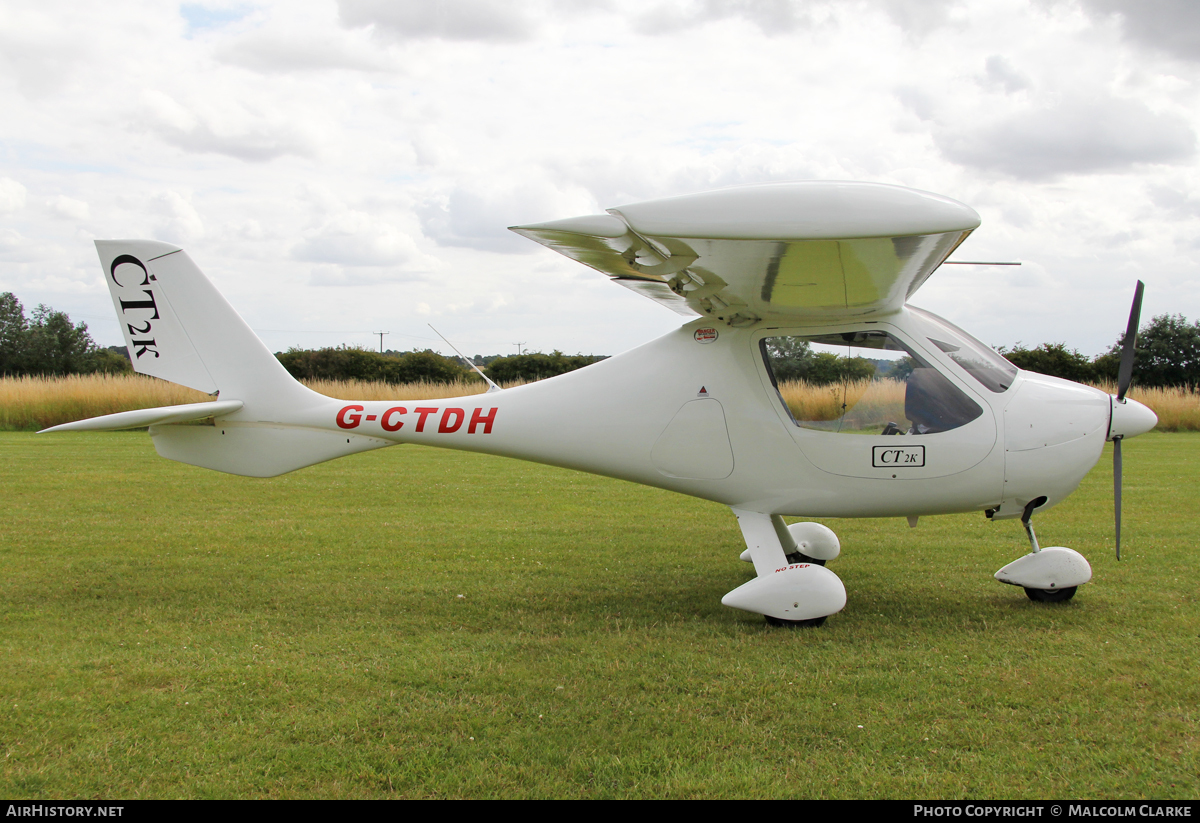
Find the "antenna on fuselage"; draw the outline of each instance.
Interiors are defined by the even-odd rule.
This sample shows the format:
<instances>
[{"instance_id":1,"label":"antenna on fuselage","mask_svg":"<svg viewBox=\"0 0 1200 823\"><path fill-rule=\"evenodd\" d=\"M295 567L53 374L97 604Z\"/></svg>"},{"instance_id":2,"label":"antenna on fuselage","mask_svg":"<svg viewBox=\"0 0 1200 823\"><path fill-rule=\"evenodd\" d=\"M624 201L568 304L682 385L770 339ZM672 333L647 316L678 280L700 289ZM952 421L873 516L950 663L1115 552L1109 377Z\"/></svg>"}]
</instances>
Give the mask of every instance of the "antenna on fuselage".
<instances>
[{"instance_id":1,"label":"antenna on fuselage","mask_svg":"<svg viewBox=\"0 0 1200 823\"><path fill-rule=\"evenodd\" d=\"M436 334L454 350L456 354L474 370L489 386L488 393L503 390L499 386L482 372L473 361L467 358L458 351L456 347L430 324L427 324Z\"/></svg>"}]
</instances>

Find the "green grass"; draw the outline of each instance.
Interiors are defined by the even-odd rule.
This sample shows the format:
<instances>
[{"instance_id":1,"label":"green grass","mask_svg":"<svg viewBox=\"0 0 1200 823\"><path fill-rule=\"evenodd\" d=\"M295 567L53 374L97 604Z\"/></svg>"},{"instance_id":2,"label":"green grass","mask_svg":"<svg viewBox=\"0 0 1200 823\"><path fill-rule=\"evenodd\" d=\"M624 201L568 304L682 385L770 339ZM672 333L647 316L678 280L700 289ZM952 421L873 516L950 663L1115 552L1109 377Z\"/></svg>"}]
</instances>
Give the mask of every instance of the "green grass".
<instances>
[{"instance_id":1,"label":"green grass","mask_svg":"<svg viewBox=\"0 0 1200 823\"><path fill-rule=\"evenodd\" d=\"M622 482L491 457L402 446L330 463L271 480L236 478L160 460L144 433L37 435L0 433L0 468L5 500L0 528L0 796L15 798L117 797L875 797L1194 798L1199 794L1200 626L1195 546L1200 435L1154 433L1125 444L1125 560L1112 559L1111 460L1107 455L1075 496L1035 520L1043 545L1068 544L1089 556L1096 576L1069 604L1034 604L990 574L1028 549L1018 523L988 523L982 515L924 518L916 530L900 520L825 521L842 537L843 555L831 565L847 584L849 605L819 630L770 630L760 617L723 608L719 597L751 576L734 518L724 507Z\"/></svg>"}]
</instances>

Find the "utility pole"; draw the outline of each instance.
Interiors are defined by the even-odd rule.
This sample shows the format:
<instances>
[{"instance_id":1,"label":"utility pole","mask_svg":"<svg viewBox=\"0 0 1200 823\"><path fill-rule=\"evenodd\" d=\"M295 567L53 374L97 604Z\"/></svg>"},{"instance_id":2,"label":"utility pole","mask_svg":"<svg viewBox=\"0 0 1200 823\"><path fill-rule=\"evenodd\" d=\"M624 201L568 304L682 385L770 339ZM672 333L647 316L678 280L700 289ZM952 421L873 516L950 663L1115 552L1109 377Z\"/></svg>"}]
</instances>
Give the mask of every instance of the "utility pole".
<instances>
[{"instance_id":1,"label":"utility pole","mask_svg":"<svg viewBox=\"0 0 1200 823\"><path fill-rule=\"evenodd\" d=\"M380 352L382 355L383 351L383 336L390 333L390 331L381 331L377 332L372 332L372 334L376 334L380 336Z\"/></svg>"},{"instance_id":2,"label":"utility pole","mask_svg":"<svg viewBox=\"0 0 1200 823\"><path fill-rule=\"evenodd\" d=\"M524 354L521 347L526 343L524 341L520 342L515 342L511 344L518 347L518 355Z\"/></svg>"}]
</instances>

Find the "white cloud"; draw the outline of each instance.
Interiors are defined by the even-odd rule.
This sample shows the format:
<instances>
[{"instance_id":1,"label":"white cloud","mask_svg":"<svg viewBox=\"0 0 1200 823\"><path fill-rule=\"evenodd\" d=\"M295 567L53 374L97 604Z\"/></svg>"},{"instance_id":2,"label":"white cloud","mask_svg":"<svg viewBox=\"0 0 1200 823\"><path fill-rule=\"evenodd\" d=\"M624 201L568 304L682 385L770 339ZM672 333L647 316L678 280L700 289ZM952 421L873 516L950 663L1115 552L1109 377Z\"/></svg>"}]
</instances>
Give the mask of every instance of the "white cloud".
<instances>
[{"instance_id":1,"label":"white cloud","mask_svg":"<svg viewBox=\"0 0 1200 823\"><path fill-rule=\"evenodd\" d=\"M291 122L279 112L253 111L235 101L222 99L211 100L198 106L199 111L184 106L162 91L148 90L143 93L139 120L150 130L168 143L189 152L222 154L242 160L256 162L271 160L287 154L311 155L314 148L304 126Z\"/></svg>"},{"instance_id":2,"label":"white cloud","mask_svg":"<svg viewBox=\"0 0 1200 823\"><path fill-rule=\"evenodd\" d=\"M21 91L30 96L45 96L58 92L64 87L84 58L93 51L90 45L78 43L73 36L78 25L78 20L65 21L54 15L52 10L36 4L6 4L0 12L0 66L4 69L3 76L16 82Z\"/></svg>"},{"instance_id":3,"label":"white cloud","mask_svg":"<svg viewBox=\"0 0 1200 823\"><path fill-rule=\"evenodd\" d=\"M640 33L654 35L669 35L683 29L718 22L740 19L756 26L764 34L771 36L788 33L814 23L811 14L804 4L790 0L669 0L649 7L636 19L635 26Z\"/></svg>"},{"instance_id":4,"label":"white cloud","mask_svg":"<svg viewBox=\"0 0 1200 823\"><path fill-rule=\"evenodd\" d=\"M48 244L38 238L26 236L14 229L7 227L0 227L0 261L15 263L44 262L51 257L53 251ZM21 293L22 289L12 284L1 288L0 291L14 291L24 300L32 305L43 300L29 300ZM18 283L22 285L27 282L27 277L31 272L23 271L24 277L18 278ZM45 276L45 272L39 272L37 276Z\"/></svg>"},{"instance_id":5,"label":"white cloud","mask_svg":"<svg viewBox=\"0 0 1200 823\"><path fill-rule=\"evenodd\" d=\"M260 221L252 218L249 218L232 228L237 235L245 239L254 241L263 239L266 234Z\"/></svg>"},{"instance_id":6,"label":"white cloud","mask_svg":"<svg viewBox=\"0 0 1200 823\"><path fill-rule=\"evenodd\" d=\"M1159 50L1190 60L1200 60L1200 5L1192 0L1138 0L1132 3L1125 0L1082 0L1082 7L1095 17L1115 16L1120 21L1126 38L1138 45Z\"/></svg>"},{"instance_id":7,"label":"white cloud","mask_svg":"<svg viewBox=\"0 0 1200 823\"><path fill-rule=\"evenodd\" d=\"M1011 62L1005 55L993 54L985 60L985 77L987 83L1001 88L1008 93L1013 93L1030 88L1032 84L1029 78L1013 66Z\"/></svg>"},{"instance_id":8,"label":"white cloud","mask_svg":"<svg viewBox=\"0 0 1200 823\"><path fill-rule=\"evenodd\" d=\"M938 99L935 95L928 93L921 89L910 86L903 86L895 90L896 95L902 104L922 121L930 121L936 116Z\"/></svg>"},{"instance_id":9,"label":"white cloud","mask_svg":"<svg viewBox=\"0 0 1200 823\"><path fill-rule=\"evenodd\" d=\"M338 0L339 15L345 25L353 27L372 26L382 35L399 40L438 38L450 40L500 41L519 41L531 37L536 29L536 21L525 5L501 0L442 0L436 3L425 0Z\"/></svg>"},{"instance_id":10,"label":"white cloud","mask_svg":"<svg viewBox=\"0 0 1200 823\"><path fill-rule=\"evenodd\" d=\"M88 220L90 215L89 205L84 201L60 195L47 201L47 206L55 215L64 219L80 222Z\"/></svg>"},{"instance_id":11,"label":"white cloud","mask_svg":"<svg viewBox=\"0 0 1200 823\"><path fill-rule=\"evenodd\" d=\"M344 209L332 215L307 235L293 248L292 255L297 260L354 267L385 267L407 271L426 270L438 267L436 259L422 253L411 237L393 225L363 211Z\"/></svg>"},{"instance_id":12,"label":"white cloud","mask_svg":"<svg viewBox=\"0 0 1200 823\"><path fill-rule=\"evenodd\" d=\"M962 6L957 0L878 0L881 6L897 25L911 36L921 37L946 24L951 20L954 11Z\"/></svg>"},{"instance_id":13,"label":"white cloud","mask_svg":"<svg viewBox=\"0 0 1200 823\"><path fill-rule=\"evenodd\" d=\"M547 182L529 180L507 187L492 181L473 180L458 185L447 194L430 197L417 208L424 232L441 245L464 247L503 253L525 253L534 251L539 247L507 230L510 226L593 212L598 209L592 200L578 187L565 191Z\"/></svg>"},{"instance_id":14,"label":"white cloud","mask_svg":"<svg viewBox=\"0 0 1200 823\"><path fill-rule=\"evenodd\" d=\"M26 243L19 233L12 229L8 228L0 228L0 257L7 259L14 259L12 255L19 254L23 249Z\"/></svg>"},{"instance_id":15,"label":"white cloud","mask_svg":"<svg viewBox=\"0 0 1200 823\"><path fill-rule=\"evenodd\" d=\"M190 34L205 30L217 29L242 20L252 11L246 4L222 2L205 2L203 3L182 3L179 7L179 13L186 23Z\"/></svg>"},{"instance_id":16,"label":"white cloud","mask_svg":"<svg viewBox=\"0 0 1200 823\"><path fill-rule=\"evenodd\" d=\"M155 223L156 239L183 245L190 243L204 236L205 230L203 222L199 214L187 198L175 191L165 191L155 196L150 203L156 218Z\"/></svg>"},{"instance_id":17,"label":"white cloud","mask_svg":"<svg viewBox=\"0 0 1200 823\"><path fill-rule=\"evenodd\" d=\"M822 176L814 154L794 145L779 146L757 142L717 147L710 151L681 153L670 162L660 162L660 158L612 151L594 150L558 157L546 164L559 178L573 181L591 195L599 210L639 201L738 185L795 180L814 179ZM560 208L557 214L564 217L585 213ZM555 218L543 215L538 221ZM547 207L545 215L556 213Z\"/></svg>"},{"instance_id":18,"label":"white cloud","mask_svg":"<svg viewBox=\"0 0 1200 823\"><path fill-rule=\"evenodd\" d=\"M14 213L23 209L26 202L26 187L12 178L2 177L0 181L0 213Z\"/></svg>"},{"instance_id":19,"label":"white cloud","mask_svg":"<svg viewBox=\"0 0 1200 823\"><path fill-rule=\"evenodd\" d=\"M470 352L498 352L513 339L570 351L618 351L675 326L676 316L564 258L507 232L507 225L573 216L631 202L745 183L808 178L877 180L943 193L978 207L985 221L969 242L978 256L1030 261L1022 277L1045 274L1054 300L1076 299L1071 316L1032 313L992 279L940 271L921 292L921 300L993 341L1062 339L1086 352L1112 343L1109 326L1075 318L1101 317L1134 270L1150 272L1146 314L1170 310L1200 317L1194 242L1200 174L1192 143L1200 122L1200 66L1187 60L1190 17L1176 16L1179 32L1164 32L1140 6L1096 0L770 0L525 0L387 4L362 0L202 0L187 6L113 1L94 8L59 0L8 0L0 6L0 100L6 113L0 171L0 290L15 290L26 304L59 303L55 285L35 271L91 273L97 315L110 311L87 235L160 237L181 242L253 325L269 329L383 329L419 335L418 305L471 329ZM279 334L272 347L372 341ZM367 290L314 288L331 284L371 284Z\"/></svg>"},{"instance_id":20,"label":"white cloud","mask_svg":"<svg viewBox=\"0 0 1200 823\"><path fill-rule=\"evenodd\" d=\"M224 62L262 73L312 73L335 69L375 72L395 70L395 62L336 31L316 36L307 33L293 34L253 34L217 50L216 56Z\"/></svg>"},{"instance_id":21,"label":"white cloud","mask_svg":"<svg viewBox=\"0 0 1200 823\"><path fill-rule=\"evenodd\" d=\"M1200 198L1168 185L1154 185L1150 187L1149 194L1150 199L1154 205L1164 210L1173 218L1179 219L1200 217Z\"/></svg>"},{"instance_id":22,"label":"white cloud","mask_svg":"<svg viewBox=\"0 0 1200 823\"><path fill-rule=\"evenodd\" d=\"M1054 107L1021 111L979 126L940 130L935 137L938 146L950 160L972 168L997 171L1023 179L1041 180L1069 173L1124 171L1138 164L1168 164L1186 161L1194 157L1196 137L1189 124L1179 116L1155 113L1139 101L1111 98L1069 99Z\"/></svg>"}]
</instances>

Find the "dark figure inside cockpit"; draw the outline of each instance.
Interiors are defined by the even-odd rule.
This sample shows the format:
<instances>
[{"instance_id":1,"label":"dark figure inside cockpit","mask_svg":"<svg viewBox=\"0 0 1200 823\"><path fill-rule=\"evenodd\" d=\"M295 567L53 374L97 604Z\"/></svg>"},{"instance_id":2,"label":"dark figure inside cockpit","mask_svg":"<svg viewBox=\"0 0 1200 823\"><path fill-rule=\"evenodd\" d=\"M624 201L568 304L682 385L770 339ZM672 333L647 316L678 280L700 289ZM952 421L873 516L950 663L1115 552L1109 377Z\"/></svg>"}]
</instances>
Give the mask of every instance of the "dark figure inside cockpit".
<instances>
[{"instance_id":1,"label":"dark figure inside cockpit","mask_svg":"<svg viewBox=\"0 0 1200 823\"><path fill-rule=\"evenodd\" d=\"M908 376L905 394L905 416L913 424L906 434L926 434L950 430L966 424L982 415L981 407L961 391L947 378L932 367L923 366L914 369ZM889 432L886 427L882 434L899 434L898 429Z\"/></svg>"}]
</instances>

